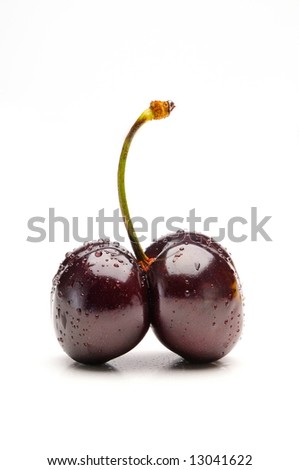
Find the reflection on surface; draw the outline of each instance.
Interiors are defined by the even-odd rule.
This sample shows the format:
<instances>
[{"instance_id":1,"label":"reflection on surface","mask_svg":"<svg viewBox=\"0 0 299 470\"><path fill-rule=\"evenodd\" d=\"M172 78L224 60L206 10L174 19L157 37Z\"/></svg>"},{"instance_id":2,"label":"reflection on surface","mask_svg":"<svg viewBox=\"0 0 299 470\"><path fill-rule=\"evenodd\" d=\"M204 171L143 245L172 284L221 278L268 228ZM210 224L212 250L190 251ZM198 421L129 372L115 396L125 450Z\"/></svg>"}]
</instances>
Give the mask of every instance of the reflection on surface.
<instances>
[{"instance_id":1,"label":"reflection on surface","mask_svg":"<svg viewBox=\"0 0 299 470\"><path fill-rule=\"evenodd\" d=\"M207 371L224 369L228 366L224 362L220 361L209 363L195 364L197 363L191 363L182 358L177 359L179 360L173 362L171 369L171 370L180 371Z\"/></svg>"},{"instance_id":2,"label":"reflection on surface","mask_svg":"<svg viewBox=\"0 0 299 470\"><path fill-rule=\"evenodd\" d=\"M73 362L73 363L69 365L69 369L73 369L75 371L82 371L83 373L88 372L100 373L105 372L118 372L118 370L110 364L108 363L97 365L98 366L93 365L89 365L81 364L77 362Z\"/></svg>"},{"instance_id":3,"label":"reflection on surface","mask_svg":"<svg viewBox=\"0 0 299 470\"><path fill-rule=\"evenodd\" d=\"M75 362L67 362L66 369L73 374L100 374L109 372L112 373L134 373L151 374L162 373L167 374L171 373L196 374L215 372L230 369L234 364L232 359L226 358L216 362L205 364L198 364L189 362L169 351L161 352L142 351L140 352L132 352L104 364L96 366L80 364Z\"/></svg>"}]
</instances>

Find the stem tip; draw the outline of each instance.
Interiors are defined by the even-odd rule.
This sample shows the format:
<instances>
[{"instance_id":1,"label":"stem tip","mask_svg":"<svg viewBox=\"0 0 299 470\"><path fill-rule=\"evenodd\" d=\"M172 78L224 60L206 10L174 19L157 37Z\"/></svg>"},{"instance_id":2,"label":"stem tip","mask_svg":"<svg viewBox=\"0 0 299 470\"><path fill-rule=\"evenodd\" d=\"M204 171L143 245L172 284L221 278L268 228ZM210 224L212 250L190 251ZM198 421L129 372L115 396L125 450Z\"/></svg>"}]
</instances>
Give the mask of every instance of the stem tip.
<instances>
[{"instance_id":1,"label":"stem tip","mask_svg":"<svg viewBox=\"0 0 299 470\"><path fill-rule=\"evenodd\" d=\"M168 117L172 110L174 109L175 105L172 101L168 100L169 101L152 101L150 104L150 108L153 114L153 119L157 120L158 119L162 119Z\"/></svg>"}]
</instances>

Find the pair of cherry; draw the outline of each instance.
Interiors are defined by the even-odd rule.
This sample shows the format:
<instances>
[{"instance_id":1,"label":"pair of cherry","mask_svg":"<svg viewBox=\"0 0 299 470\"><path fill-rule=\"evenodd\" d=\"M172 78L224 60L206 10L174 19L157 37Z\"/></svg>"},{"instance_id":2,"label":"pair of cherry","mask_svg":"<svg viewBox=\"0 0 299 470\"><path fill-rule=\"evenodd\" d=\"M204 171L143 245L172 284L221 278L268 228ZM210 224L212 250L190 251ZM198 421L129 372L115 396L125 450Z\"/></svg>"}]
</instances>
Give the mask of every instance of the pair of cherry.
<instances>
[{"instance_id":1,"label":"pair of cherry","mask_svg":"<svg viewBox=\"0 0 299 470\"><path fill-rule=\"evenodd\" d=\"M131 142L137 130L147 121L167 117L175 106L171 101L154 101L141 115L134 124L125 140L121 154L118 172L118 187L121 210L135 256L117 243L104 240L87 243L66 256L53 280L52 299L52 310L57 338L66 353L76 361L88 364L98 364L106 362L129 351L141 341L151 324L157 336L166 347L188 360L198 362L209 362L217 360L226 355L235 345L241 334L243 317L240 284L235 267L228 253L217 243L202 234L179 231L162 238L150 245L144 253L134 230L127 205L124 182L126 160Z\"/></svg>"}]
</instances>

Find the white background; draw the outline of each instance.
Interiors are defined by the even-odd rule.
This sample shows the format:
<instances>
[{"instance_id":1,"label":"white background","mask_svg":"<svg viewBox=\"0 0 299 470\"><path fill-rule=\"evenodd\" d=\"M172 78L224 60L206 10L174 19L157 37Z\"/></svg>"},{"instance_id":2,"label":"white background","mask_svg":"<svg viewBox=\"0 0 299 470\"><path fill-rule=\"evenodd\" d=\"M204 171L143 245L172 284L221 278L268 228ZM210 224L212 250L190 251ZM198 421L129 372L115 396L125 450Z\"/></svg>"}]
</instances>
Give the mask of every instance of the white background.
<instances>
[{"instance_id":1,"label":"white background","mask_svg":"<svg viewBox=\"0 0 299 470\"><path fill-rule=\"evenodd\" d=\"M298 407L298 254L297 165L299 141L299 3L295 1L174 1L65 1L30 1L0 0L0 141L1 163L1 408L1 467L7 469L49 469L45 457L66 456L163 456L176 456L186 460L192 454L253 454L254 470L297 469ZM226 358L207 368L188 368L176 355L166 351L151 334L133 351L101 368L91 369L74 364L57 344L50 320L49 299L52 278L65 253L79 244L73 240L65 244L58 229L56 242L27 243L27 220L34 216L47 217L49 207L54 207L58 216L79 217L83 228L87 216L95 217L104 206L107 216L117 207L116 172L122 141L132 123L153 99L172 99L177 106L168 120L147 124L136 137L130 156L127 177L128 193L132 214L151 219L157 215L186 217L193 207L201 217L218 216L222 224L235 214L249 218L251 206L257 206L259 217L273 216L266 228L273 241L234 243L227 239L223 243L231 251L243 283L246 300L246 322L242 340Z\"/></svg>"}]
</instances>

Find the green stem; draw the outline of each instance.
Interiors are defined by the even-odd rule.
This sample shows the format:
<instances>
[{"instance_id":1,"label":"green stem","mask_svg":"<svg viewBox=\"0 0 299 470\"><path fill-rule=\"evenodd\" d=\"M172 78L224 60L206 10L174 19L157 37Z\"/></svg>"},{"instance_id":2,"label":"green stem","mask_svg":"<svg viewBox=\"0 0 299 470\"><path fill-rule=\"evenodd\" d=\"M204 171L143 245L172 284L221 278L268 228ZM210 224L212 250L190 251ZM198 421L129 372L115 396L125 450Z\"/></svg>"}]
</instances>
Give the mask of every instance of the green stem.
<instances>
[{"instance_id":1,"label":"green stem","mask_svg":"<svg viewBox=\"0 0 299 470\"><path fill-rule=\"evenodd\" d=\"M141 246L133 226L131 219L127 202L125 187L125 171L127 158L131 143L136 133L140 127L148 121L155 119L161 119L168 116L174 107L174 104L170 101L162 102L158 101L151 102L150 107L143 112L136 121L130 130L124 142L119 160L118 173L118 193L120 206L123 218L130 241L137 260L141 266L146 269L150 266L151 261L145 254Z\"/></svg>"}]
</instances>

